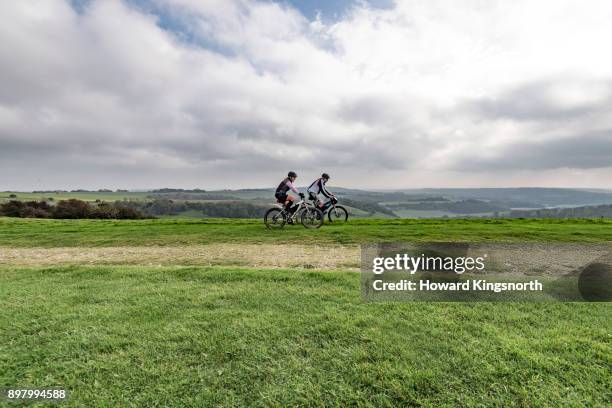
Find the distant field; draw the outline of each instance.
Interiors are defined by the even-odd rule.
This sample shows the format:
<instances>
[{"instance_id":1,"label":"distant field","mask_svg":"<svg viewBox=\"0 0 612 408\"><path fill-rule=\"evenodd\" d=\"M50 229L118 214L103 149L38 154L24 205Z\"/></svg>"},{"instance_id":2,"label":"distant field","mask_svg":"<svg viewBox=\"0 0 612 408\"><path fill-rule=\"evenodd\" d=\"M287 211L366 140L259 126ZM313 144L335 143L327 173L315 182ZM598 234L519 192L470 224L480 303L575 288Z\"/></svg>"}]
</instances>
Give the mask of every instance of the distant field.
<instances>
[{"instance_id":1,"label":"distant field","mask_svg":"<svg viewBox=\"0 0 612 408\"><path fill-rule=\"evenodd\" d=\"M430 218L447 216L450 217L456 217L460 215L446 211L430 210L413 210L407 209L405 210L394 210L394 213L398 215L401 218Z\"/></svg>"},{"instance_id":2,"label":"distant field","mask_svg":"<svg viewBox=\"0 0 612 408\"><path fill-rule=\"evenodd\" d=\"M7 201L11 199L16 199L9 196L13 194L18 197L15 198L23 201L30 200L47 200L51 198L55 201L64 200L73 198L88 201L102 200L105 201L111 201L127 199L137 200L142 199L146 199L146 196L152 194L148 192L102 192L80 193L76 192L58 193L42 193L20 192L0 192L0 201Z\"/></svg>"},{"instance_id":3,"label":"distant field","mask_svg":"<svg viewBox=\"0 0 612 408\"><path fill-rule=\"evenodd\" d=\"M0 217L0 246L19 247L106 246L186 245L231 242L278 244L290 243L301 244L355 244L367 242L420 241L578 241L585 242L612 241L612 219L543 219L514 220L496 219L447 219L412 220L408 219L369 219L353 220L345 225L331 225L327 223L318 230L307 230L301 226L287 226L281 231L268 231L260 220L216 219L164 219L142 220L57 220L4 218Z\"/></svg>"}]
</instances>

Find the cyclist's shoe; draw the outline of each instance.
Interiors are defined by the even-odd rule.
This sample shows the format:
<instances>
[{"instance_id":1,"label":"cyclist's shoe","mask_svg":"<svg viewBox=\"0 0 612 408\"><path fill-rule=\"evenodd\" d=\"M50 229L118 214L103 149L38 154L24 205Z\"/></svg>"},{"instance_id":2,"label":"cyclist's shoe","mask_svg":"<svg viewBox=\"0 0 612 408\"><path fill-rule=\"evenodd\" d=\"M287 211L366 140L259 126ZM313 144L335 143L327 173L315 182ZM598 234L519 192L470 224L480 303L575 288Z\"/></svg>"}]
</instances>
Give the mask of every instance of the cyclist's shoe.
<instances>
[{"instance_id":1,"label":"cyclist's shoe","mask_svg":"<svg viewBox=\"0 0 612 408\"><path fill-rule=\"evenodd\" d=\"M292 218L288 218L287 220L287 224L291 225L295 224L294 223Z\"/></svg>"}]
</instances>

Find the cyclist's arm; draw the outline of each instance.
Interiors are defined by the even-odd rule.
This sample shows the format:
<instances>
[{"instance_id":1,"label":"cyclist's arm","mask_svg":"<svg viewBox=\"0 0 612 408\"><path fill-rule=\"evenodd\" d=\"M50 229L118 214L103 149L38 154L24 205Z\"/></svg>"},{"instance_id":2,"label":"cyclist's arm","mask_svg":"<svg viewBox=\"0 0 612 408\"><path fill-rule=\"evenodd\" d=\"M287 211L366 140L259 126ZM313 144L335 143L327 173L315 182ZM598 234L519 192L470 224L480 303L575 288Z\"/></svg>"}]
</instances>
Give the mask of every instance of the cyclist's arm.
<instances>
[{"instance_id":1,"label":"cyclist's arm","mask_svg":"<svg viewBox=\"0 0 612 408\"><path fill-rule=\"evenodd\" d=\"M291 181L287 181L287 185L294 193L298 194L300 193L298 189L295 187Z\"/></svg>"},{"instance_id":2,"label":"cyclist's arm","mask_svg":"<svg viewBox=\"0 0 612 408\"><path fill-rule=\"evenodd\" d=\"M325 185L326 184L321 181L320 184L320 192L327 198L331 198L333 195L326 189Z\"/></svg>"}]
</instances>

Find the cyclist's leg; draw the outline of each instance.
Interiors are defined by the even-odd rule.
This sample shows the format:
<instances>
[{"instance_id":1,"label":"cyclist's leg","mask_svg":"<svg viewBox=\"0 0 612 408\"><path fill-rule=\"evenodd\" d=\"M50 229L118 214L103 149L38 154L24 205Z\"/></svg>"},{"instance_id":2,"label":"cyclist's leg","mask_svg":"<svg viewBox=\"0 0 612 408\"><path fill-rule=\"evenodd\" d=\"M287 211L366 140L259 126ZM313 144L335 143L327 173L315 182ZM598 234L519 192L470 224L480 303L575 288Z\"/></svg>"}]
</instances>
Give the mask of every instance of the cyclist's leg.
<instances>
[{"instance_id":1,"label":"cyclist's leg","mask_svg":"<svg viewBox=\"0 0 612 408\"><path fill-rule=\"evenodd\" d=\"M292 216L299 206L295 205L294 206L295 201L295 197L288 195L285 207L287 211L289 218L288 216L287 223L289 224L293 224Z\"/></svg>"},{"instance_id":2,"label":"cyclist's leg","mask_svg":"<svg viewBox=\"0 0 612 408\"><path fill-rule=\"evenodd\" d=\"M291 197L290 197L286 194L282 194L278 193L280 194L275 194L275 198L276 198L278 203L285 205L286 209L288 210L290 206L291 200L290 202Z\"/></svg>"},{"instance_id":3,"label":"cyclist's leg","mask_svg":"<svg viewBox=\"0 0 612 408\"><path fill-rule=\"evenodd\" d=\"M290 215L295 210L296 206L294 206L295 201L295 197L294 197L290 195L287 196L286 207L288 211L289 209Z\"/></svg>"},{"instance_id":4,"label":"cyclist's leg","mask_svg":"<svg viewBox=\"0 0 612 408\"><path fill-rule=\"evenodd\" d=\"M322 207L323 205L322 201L319 199L318 195L311 192L309 192L309 197L315 206Z\"/></svg>"},{"instance_id":5,"label":"cyclist's leg","mask_svg":"<svg viewBox=\"0 0 612 408\"><path fill-rule=\"evenodd\" d=\"M282 204L286 204L287 198L287 194L277 193L276 192L275 197L278 203Z\"/></svg>"}]
</instances>

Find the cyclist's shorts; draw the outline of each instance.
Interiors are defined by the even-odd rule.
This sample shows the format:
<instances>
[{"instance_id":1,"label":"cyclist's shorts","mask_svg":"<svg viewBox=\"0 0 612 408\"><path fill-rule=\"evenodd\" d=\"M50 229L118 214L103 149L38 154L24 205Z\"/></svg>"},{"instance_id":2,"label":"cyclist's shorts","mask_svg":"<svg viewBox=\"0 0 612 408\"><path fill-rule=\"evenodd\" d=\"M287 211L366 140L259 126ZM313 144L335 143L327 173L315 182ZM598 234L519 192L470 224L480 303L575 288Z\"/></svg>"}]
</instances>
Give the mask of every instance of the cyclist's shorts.
<instances>
[{"instance_id":1,"label":"cyclist's shorts","mask_svg":"<svg viewBox=\"0 0 612 408\"><path fill-rule=\"evenodd\" d=\"M287 199L288 195L286 194L281 193L277 193L276 192L275 197L279 203L285 203L285 202Z\"/></svg>"}]
</instances>

